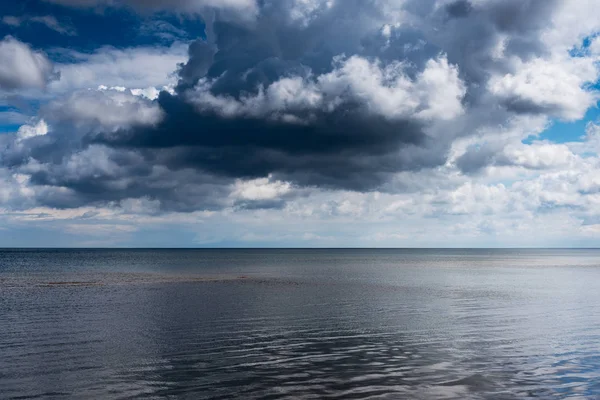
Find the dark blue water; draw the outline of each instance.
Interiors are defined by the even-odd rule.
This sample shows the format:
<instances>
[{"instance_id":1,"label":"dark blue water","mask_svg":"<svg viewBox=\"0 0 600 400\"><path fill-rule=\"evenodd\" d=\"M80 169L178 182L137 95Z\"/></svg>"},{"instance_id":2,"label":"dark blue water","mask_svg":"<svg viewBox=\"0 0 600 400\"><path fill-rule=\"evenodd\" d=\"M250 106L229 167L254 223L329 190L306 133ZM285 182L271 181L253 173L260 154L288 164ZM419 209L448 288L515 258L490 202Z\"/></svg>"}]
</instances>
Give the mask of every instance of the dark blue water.
<instances>
[{"instance_id":1,"label":"dark blue water","mask_svg":"<svg viewBox=\"0 0 600 400\"><path fill-rule=\"evenodd\" d=\"M47 250L0 250L0 398L164 398L219 399L415 398L420 399L443 398L600 398L600 250Z\"/></svg>"}]
</instances>

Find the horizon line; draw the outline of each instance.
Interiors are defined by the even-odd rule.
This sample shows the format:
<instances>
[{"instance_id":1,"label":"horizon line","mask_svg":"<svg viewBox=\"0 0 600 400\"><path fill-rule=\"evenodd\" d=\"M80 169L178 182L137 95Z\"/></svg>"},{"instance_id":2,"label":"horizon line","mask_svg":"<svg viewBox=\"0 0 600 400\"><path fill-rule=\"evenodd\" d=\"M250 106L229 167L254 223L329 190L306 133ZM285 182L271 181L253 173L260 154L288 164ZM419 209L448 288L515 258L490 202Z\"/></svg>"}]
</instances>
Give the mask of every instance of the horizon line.
<instances>
[{"instance_id":1,"label":"horizon line","mask_svg":"<svg viewBox=\"0 0 600 400\"><path fill-rule=\"evenodd\" d=\"M0 246L0 251L7 250L600 250L600 247L55 247L33 246L5 247Z\"/></svg>"}]
</instances>

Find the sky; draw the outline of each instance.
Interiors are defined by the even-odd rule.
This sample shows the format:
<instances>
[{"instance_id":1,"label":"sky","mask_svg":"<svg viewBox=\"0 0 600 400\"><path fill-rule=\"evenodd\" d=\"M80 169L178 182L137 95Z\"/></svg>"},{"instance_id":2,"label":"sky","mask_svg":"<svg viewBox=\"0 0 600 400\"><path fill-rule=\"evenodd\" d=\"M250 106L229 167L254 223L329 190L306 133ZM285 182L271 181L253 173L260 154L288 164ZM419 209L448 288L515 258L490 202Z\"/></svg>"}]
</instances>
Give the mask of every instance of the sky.
<instances>
[{"instance_id":1,"label":"sky","mask_svg":"<svg viewBox=\"0 0 600 400\"><path fill-rule=\"evenodd\" d=\"M600 247L600 24L598 0L25 0L0 3L0 247Z\"/></svg>"}]
</instances>

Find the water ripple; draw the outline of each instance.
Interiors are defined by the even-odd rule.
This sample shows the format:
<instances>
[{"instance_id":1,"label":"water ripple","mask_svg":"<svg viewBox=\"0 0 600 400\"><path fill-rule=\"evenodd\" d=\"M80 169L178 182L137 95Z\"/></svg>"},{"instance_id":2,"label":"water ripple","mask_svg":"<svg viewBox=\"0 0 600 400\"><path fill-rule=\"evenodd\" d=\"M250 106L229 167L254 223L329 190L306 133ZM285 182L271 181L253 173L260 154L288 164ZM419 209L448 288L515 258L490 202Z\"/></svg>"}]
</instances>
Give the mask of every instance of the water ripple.
<instances>
[{"instance_id":1,"label":"water ripple","mask_svg":"<svg viewBox=\"0 0 600 400\"><path fill-rule=\"evenodd\" d=\"M430 399L597 398L600 394L600 268L593 268L589 253L582 259L572 255L569 263L550 257L546 267L528 255L510 258L511 273L494 258L479 256L477 269L472 265L477 257L451 258L453 265L424 254L419 258L376 253L353 260L336 255L342 264L331 266L332 261L323 255L311 267L306 257L303 266L276 273L265 260L264 267L226 268L208 273L150 271L80 270L63 259L67 266L53 271L46 266L23 273L20 265L35 262L19 259L19 268L0 263L0 398L161 398L227 399L234 398L297 399ZM364 265L369 265L370 275L364 275Z\"/></svg>"}]
</instances>

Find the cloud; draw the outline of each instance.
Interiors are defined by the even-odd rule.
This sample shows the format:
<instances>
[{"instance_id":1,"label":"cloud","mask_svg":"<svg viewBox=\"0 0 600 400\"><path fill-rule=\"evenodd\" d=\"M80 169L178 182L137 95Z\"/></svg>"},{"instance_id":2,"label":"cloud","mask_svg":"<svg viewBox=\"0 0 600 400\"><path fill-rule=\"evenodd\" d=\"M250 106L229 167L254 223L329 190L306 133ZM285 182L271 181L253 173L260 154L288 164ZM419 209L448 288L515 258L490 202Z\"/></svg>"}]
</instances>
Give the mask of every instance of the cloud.
<instances>
[{"instance_id":1,"label":"cloud","mask_svg":"<svg viewBox=\"0 0 600 400\"><path fill-rule=\"evenodd\" d=\"M13 16L5 16L2 18L2 22L7 25L14 27L18 27L25 24L36 23L41 24L45 26L49 29L53 30L61 34L69 36L73 36L77 34L76 29L69 24L59 22L54 16L50 15L45 15L43 16L23 16L19 17Z\"/></svg>"},{"instance_id":2,"label":"cloud","mask_svg":"<svg viewBox=\"0 0 600 400\"><path fill-rule=\"evenodd\" d=\"M13 27L17 27L21 25L22 22L20 18L13 16L4 16L2 19L2 23Z\"/></svg>"},{"instance_id":3,"label":"cloud","mask_svg":"<svg viewBox=\"0 0 600 400\"><path fill-rule=\"evenodd\" d=\"M530 235L537 244L534 233L543 226L545 238L582 233L581 224L598 225L598 149L595 124L589 125L587 137L580 142L564 143L524 139L537 136L555 120L579 121L597 101L597 47L593 38L588 49L581 44L598 32L589 1L571 13L561 1L495 0L478 1L390 0L278 0L227 2L54 0L65 5L85 7L128 6L141 13L153 12L200 13L206 24L206 36L189 43L123 48L105 47L86 53L54 49L62 79L52 82L35 118L17 132L0 137L0 177L6 184L2 200L12 208L35 207L56 216L70 208L88 216L85 224L101 223L103 234L129 217L164 225L171 218L185 225L186 214L220 227L198 239L215 244L235 231L235 240L256 243L275 238L291 224L303 226L277 242L341 237L332 244L443 244L448 237L475 239Z\"/></svg>"},{"instance_id":4,"label":"cloud","mask_svg":"<svg viewBox=\"0 0 600 400\"><path fill-rule=\"evenodd\" d=\"M106 90L80 90L56 99L43 108L41 114L57 128L68 124L70 130L75 130L81 132L113 132L126 127L153 125L158 124L163 117L162 110L155 104L141 96L136 96L130 91Z\"/></svg>"},{"instance_id":5,"label":"cloud","mask_svg":"<svg viewBox=\"0 0 600 400\"><path fill-rule=\"evenodd\" d=\"M244 178L251 179L273 174L275 178L301 185L366 190L377 188L397 172L432 167L442 164L453 134L433 140L431 126L439 122L452 120L463 113L462 99L467 90L459 75L459 68L449 63L444 55L436 52L418 69L406 62L381 59L366 55L334 56L328 51L317 55L318 60L304 59L313 50L305 42L295 49L266 42L282 38L265 36L262 32L219 19L214 26L214 43L198 40L190 46L190 60L179 69L182 78L176 95L162 94L157 100L165 112L165 119L154 129L128 130L117 136L104 137L100 142L112 147L141 148L152 153L170 169L191 168L226 179ZM287 37L323 34L325 19L333 19L337 13L348 12L345 6L332 2L329 6L316 8L310 24L296 24L290 17L290 10L279 4L260 16L260 26L279 25ZM363 7L360 3L348 4L355 13ZM370 15L361 24L370 25L375 16ZM347 42L336 42L335 46L347 46ZM243 44L254 52L239 47ZM364 8L373 11L372 5Z\"/></svg>"},{"instance_id":6,"label":"cloud","mask_svg":"<svg viewBox=\"0 0 600 400\"><path fill-rule=\"evenodd\" d=\"M511 110L520 113L539 113L567 120L574 120L582 118L587 110L599 100L598 94L588 90L586 86L595 83L600 76L600 72L597 67L594 59L564 57L560 60L547 60L537 58L522 64L516 68L517 72L499 76L493 76L488 83L489 89L492 94L499 97L505 106Z\"/></svg>"},{"instance_id":7,"label":"cloud","mask_svg":"<svg viewBox=\"0 0 600 400\"><path fill-rule=\"evenodd\" d=\"M480 171L483 168L492 166L499 167L519 167L536 170L541 169L549 169L570 168L573 164L577 162L577 157L566 144L553 144L541 142L537 142L529 145L521 143L508 145L501 149L490 146L468 151L457 159L457 166L465 173L472 173Z\"/></svg>"},{"instance_id":8,"label":"cloud","mask_svg":"<svg viewBox=\"0 0 600 400\"><path fill-rule=\"evenodd\" d=\"M188 97L200 112L211 112L226 118L245 117L253 117L287 121L294 123L312 123L311 119L315 114L323 110L327 113L334 114L340 109L346 109L353 104L359 105L359 111L393 120L412 118L416 120L443 119L452 119L463 112L461 101L465 93L464 85L458 77L457 67L449 65L445 57L430 60L423 71L412 81L404 72L404 65L396 62L384 66L377 60L373 61L357 56L346 59L336 59L334 70L326 74L305 79L295 76L283 78L264 88L260 85L255 96L242 96L240 100L227 96L214 96L211 91L214 82L202 81L197 84L195 90L188 93Z\"/></svg>"},{"instance_id":9,"label":"cloud","mask_svg":"<svg viewBox=\"0 0 600 400\"><path fill-rule=\"evenodd\" d=\"M291 189L291 185L289 183L280 181L270 182L269 178L262 178L248 181L240 180L236 181L232 196L245 200L249 200L253 201L260 200L270 200L279 198L282 195L289 193Z\"/></svg>"},{"instance_id":10,"label":"cloud","mask_svg":"<svg viewBox=\"0 0 600 400\"><path fill-rule=\"evenodd\" d=\"M6 36L0 43L0 57L3 61L0 65L0 90L14 91L20 89L45 89L48 84L52 81L58 79L59 75L55 70L53 65L45 54L32 50L30 46L10 36Z\"/></svg>"},{"instance_id":11,"label":"cloud","mask_svg":"<svg viewBox=\"0 0 600 400\"><path fill-rule=\"evenodd\" d=\"M48 131L48 126L44 120L42 119L34 125L29 125L25 124L20 127L17 132L17 140L20 141L37 136L47 135Z\"/></svg>"},{"instance_id":12,"label":"cloud","mask_svg":"<svg viewBox=\"0 0 600 400\"><path fill-rule=\"evenodd\" d=\"M79 235L106 236L110 236L123 234L137 232L137 227L130 225L96 224L68 224L64 226L64 230L67 232Z\"/></svg>"},{"instance_id":13,"label":"cloud","mask_svg":"<svg viewBox=\"0 0 600 400\"><path fill-rule=\"evenodd\" d=\"M600 55L600 36L597 36L593 37L589 46L589 49L592 54L597 56Z\"/></svg>"},{"instance_id":14,"label":"cloud","mask_svg":"<svg viewBox=\"0 0 600 400\"><path fill-rule=\"evenodd\" d=\"M130 89L144 89L152 87L162 89L166 86L173 85L177 81L173 75L179 63L184 62L186 58L187 48L185 44L177 42L168 47L156 47L152 46L121 49L110 47L103 47L89 54L69 50L62 52L62 56L73 61L66 63L56 63L56 69L61 73L61 79L52 83L49 88L55 92L65 92L80 89L96 89L101 85L109 87L124 87Z\"/></svg>"},{"instance_id":15,"label":"cloud","mask_svg":"<svg viewBox=\"0 0 600 400\"><path fill-rule=\"evenodd\" d=\"M199 13L206 12L207 9L217 9L234 15L240 18L250 18L257 12L258 8L255 0L45 0L45 1L66 6L82 8L131 7L139 11L146 12L173 11L183 13Z\"/></svg>"}]
</instances>

